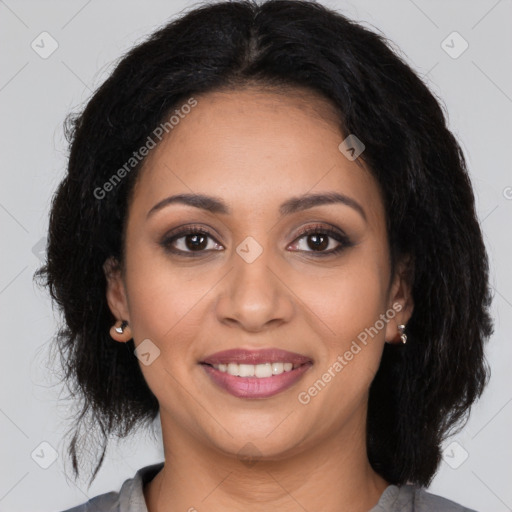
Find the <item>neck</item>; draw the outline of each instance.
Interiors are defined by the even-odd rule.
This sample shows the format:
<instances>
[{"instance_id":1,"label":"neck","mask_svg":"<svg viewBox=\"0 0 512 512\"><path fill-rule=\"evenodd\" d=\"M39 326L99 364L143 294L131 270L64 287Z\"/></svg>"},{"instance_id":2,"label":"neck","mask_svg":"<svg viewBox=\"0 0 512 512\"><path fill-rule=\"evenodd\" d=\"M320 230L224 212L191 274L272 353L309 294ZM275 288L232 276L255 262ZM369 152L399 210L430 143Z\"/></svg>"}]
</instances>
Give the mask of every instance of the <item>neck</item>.
<instances>
[{"instance_id":1,"label":"neck","mask_svg":"<svg viewBox=\"0 0 512 512\"><path fill-rule=\"evenodd\" d=\"M372 469L367 458L364 429L355 430L349 435L343 432L292 455L276 460L241 460L212 449L187 432L180 432L175 424L166 428L165 419L161 417L162 431L171 433L167 439L164 434L165 466L144 489L148 512L166 512L207 510L211 512L219 512L229 510L247 510L253 512L265 512L271 509L278 509L282 512L294 512L320 509L326 512L366 512L376 505L383 492L389 484Z\"/></svg>"}]
</instances>

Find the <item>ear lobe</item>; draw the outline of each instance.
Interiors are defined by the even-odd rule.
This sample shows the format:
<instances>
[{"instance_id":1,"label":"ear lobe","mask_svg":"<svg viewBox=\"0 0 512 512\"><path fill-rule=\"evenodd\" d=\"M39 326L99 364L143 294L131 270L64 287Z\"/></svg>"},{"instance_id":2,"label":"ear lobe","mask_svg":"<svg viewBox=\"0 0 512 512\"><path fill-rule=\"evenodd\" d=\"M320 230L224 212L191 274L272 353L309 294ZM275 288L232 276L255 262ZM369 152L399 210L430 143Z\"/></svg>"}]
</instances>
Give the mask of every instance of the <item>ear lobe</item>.
<instances>
[{"instance_id":1,"label":"ear lobe","mask_svg":"<svg viewBox=\"0 0 512 512\"><path fill-rule=\"evenodd\" d=\"M121 319L129 321L128 304L125 287L119 262L113 257L109 257L103 264L103 268L107 282L106 289L106 294L107 302L112 313L117 319Z\"/></svg>"},{"instance_id":2,"label":"ear lobe","mask_svg":"<svg viewBox=\"0 0 512 512\"><path fill-rule=\"evenodd\" d=\"M396 311L396 315L387 323L385 337L386 341L393 342L400 342L400 333L397 326L403 323L406 327L414 309L414 303L412 293L412 287L414 272L414 263L411 255L406 255L400 261L397 266L390 292L388 307Z\"/></svg>"}]
</instances>

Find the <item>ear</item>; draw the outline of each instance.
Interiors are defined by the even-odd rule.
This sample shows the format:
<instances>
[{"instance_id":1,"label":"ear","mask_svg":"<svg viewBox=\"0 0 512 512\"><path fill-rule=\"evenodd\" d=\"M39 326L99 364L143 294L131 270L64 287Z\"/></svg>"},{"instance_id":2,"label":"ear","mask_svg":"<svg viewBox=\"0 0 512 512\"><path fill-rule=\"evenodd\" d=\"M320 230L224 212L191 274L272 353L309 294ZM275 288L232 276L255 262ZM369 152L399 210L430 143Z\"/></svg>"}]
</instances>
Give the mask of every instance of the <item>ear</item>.
<instances>
[{"instance_id":1,"label":"ear","mask_svg":"<svg viewBox=\"0 0 512 512\"><path fill-rule=\"evenodd\" d=\"M414 304L412 294L412 286L414 271L414 263L409 254L400 259L396 266L395 273L390 288L388 307L396 312L395 316L389 320L386 326L385 340L391 343L400 342L400 333L397 326L401 324L406 325L410 318L414 308Z\"/></svg>"},{"instance_id":2,"label":"ear","mask_svg":"<svg viewBox=\"0 0 512 512\"><path fill-rule=\"evenodd\" d=\"M123 278L119 262L114 257L110 257L103 263L103 268L107 282L106 293L107 302L112 313L118 321L123 320L130 322L127 296ZM127 333L122 334L118 333L112 328L111 335L115 340L123 342L127 341Z\"/></svg>"}]
</instances>

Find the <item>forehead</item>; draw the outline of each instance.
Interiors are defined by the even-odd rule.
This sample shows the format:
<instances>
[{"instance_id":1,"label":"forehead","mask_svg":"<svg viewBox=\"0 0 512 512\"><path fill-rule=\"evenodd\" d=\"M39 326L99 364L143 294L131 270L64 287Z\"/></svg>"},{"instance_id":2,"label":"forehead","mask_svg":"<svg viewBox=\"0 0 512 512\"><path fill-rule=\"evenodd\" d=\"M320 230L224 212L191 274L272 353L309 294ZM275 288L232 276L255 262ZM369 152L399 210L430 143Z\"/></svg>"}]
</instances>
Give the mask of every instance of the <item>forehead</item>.
<instances>
[{"instance_id":1,"label":"forehead","mask_svg":"<svg viewBox=\"0 0 512 512\"><path fill-rule=\"evenodd\" d=\"M369 213L382 217L383 209L378 183L364 166L348 159L337 148L344 138L340 125L339 115L329 101L317 95L302 90L272 92L249 88L243 90L215 92L195 97L197 104L188 114L180 116L179 121L162 141L147 157L134 193L134 208L148 210L167 195L179 193L202 193L223 197L232 210L241 213L254 213L257 209L277 211L278 205L289 197L318 192L333 191L356 197L358 202L366 203Z\"/></svg>"}]
</instances>

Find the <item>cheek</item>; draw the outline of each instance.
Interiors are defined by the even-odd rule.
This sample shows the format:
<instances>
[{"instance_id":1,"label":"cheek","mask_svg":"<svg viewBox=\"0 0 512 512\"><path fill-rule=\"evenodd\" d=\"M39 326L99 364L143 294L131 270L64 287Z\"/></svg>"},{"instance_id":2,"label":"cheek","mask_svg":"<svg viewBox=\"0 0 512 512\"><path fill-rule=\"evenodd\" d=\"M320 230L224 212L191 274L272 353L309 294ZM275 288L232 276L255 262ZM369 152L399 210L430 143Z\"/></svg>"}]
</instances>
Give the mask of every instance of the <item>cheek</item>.
<instances>
[{"instance_id":1,"label":"cheek","mask_svg":"<svg viewBox=\"0 0 512 512\"><path fill-rule=\"evenodd\" d=\"M303 286L301 296L308 308L315 312L316 324L321 327L322 337L321 347L317 347L320 358L318 367L311 379L313 384L326 373L325 379L331 392L324 393L319 402L334 400L335 404L341 395L349 404L353 400L358 401L363 398L379 366L385 339L385 320L381 320L381 315L386 313L387 303L386 287L387 283L387 275L381 261L374 256L378 251L368 251L365 258L363 254L354 255L343 267L339 267L329 277L313 280L314 285Z\"/></svg>"},{"instance_id":2,"label":"cheek","mask_svg":"<svg viewBox=\"0 0 512 512\"><path fill-rule=\"evenodd\" d=\"M357 264L348 264L327 276L311 280L309 284L303 283L301 287L301 298L308 307L315 312L333 337L343 340L349 337L354 337L365 328L374 324L386 307L385 278L373 261L362 261Z\"/></svg>"},{"instance_id":3,"label":"cheek","mask_svg":"<svg viewBox=\"0 0 512 512\"><path fill-rule=\"evenodd\" d=\"M152 361L147 366L141 358L140 367L146 381L160 403L174 403L176 407L186 410L187 394L182 392L181 382L185 382L196 365L196 358L194 340L200 338L201 319L205 316L201 310L205 291L213 287L214 279L210 276L211 283L189 270L175 268L158 253L141 248L132 252L131 259L127 259L127 286L131 324L136 347L149 339L152 344L148 345Z\"/></svg>"},{"instance_id":4,"label":"cheek","mask_svg":"<svg viewBox=\"0 0 512 512\"><path fill-rule=\"evenodd\" d=\"M318 312L322 321L317 323L328 327L321 339L321 347L317 347L317 352L320 356L316 369L305 382L298 392L297 399L300 404L306 404L312 417L322 418L323 428L339 428L339 421L344 421L366 401L369 388L379 367L384 344L385 324L379 317L386 309L381 281L376 273L371 279L364 279L358 274L336 281L331 279L329 286L324 287L324 293L312 292L310 298L317 303L313 309Z\"/></svg>"},{"instance_id":5,"label":"cheek","mask_svg":"<svg viewBox=\"0 0 512 512\"><path fill-rule=\"evenodd\" d=\"M199 267L190 268L180 267L170 262L161 250L146 244L141 244L133 247L127 258L127 280L130 314L132 325L136 338L152 337L163 342L171 338L173 333L180 331L193 320L196 309L200 309L201 299L205 296L205 291L211 289L215 282L215 276Z\"/></svg>"}]
</instances>

